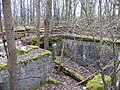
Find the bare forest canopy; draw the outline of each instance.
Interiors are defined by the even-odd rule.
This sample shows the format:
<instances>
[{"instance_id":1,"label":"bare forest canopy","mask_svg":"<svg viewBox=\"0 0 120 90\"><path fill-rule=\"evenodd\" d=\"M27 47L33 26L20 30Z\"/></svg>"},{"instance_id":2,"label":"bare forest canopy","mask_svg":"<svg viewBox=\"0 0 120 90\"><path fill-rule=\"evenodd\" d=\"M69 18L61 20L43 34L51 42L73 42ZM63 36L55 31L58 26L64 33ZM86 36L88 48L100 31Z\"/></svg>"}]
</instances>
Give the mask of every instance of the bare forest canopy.
<instances>
[{"instance_id":1,"label":"bare forest canopy","mask_svg":"<svg viewBox=\"0 0 120 90\"><path fill-rule=\"evenodd\" d=\"M96 36L99 35L100 31L99 29L100 29L99 5L99 1L97 0L52 0L52 7L51 16L52 14L51 21L51 30L53 30L53 28L57 26L60 27L67 27L63 29L65 32L82 33L88 34ZM35 26L34 28L36 27L38 18L37 13L38 11L36 5L37 7L37 0L11 0L11 4L12 12L14 27L15 29L19 27L19 29L22 29L18 26L21 25L24 27L24 25ZM118 35L120 31L120 1L118 0L102 0L102 12L101 10L102 17L103 33L104 35L102 36L106 36L111 37L111 35L118 36L120 35ZM44 21L46 12L46 8L47 0L40 0L40 9L39 11L40 15L39 19L40 23L39 27L43 27L44 25ZM3 21L3 18L2 19Z\"/></svg>"}]
</instances>

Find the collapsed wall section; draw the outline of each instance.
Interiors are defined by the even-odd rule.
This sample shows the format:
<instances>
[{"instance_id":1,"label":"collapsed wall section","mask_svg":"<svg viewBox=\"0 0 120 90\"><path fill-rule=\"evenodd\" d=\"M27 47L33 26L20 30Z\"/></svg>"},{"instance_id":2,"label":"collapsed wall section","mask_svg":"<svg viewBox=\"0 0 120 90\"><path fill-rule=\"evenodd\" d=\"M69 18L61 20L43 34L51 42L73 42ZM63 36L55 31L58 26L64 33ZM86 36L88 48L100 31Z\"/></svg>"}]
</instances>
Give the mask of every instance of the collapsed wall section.
<instances>
[{"instance_id":1,"label":"collapsed wall section","mask_svg":"<svg viewBox=\"0 0 120 90\"><path fill-rule=\"evenodd\" d=\"M17 65L17 76L18 90L30 90L40 83L41 82L49 78L51 74L51 61L52 57L51 56L51 52L47 50L41 49L34 49L29 52L23 55L18 56ZM8 68L6 64L2 64L4 65L0 65L1 70L0 71L0 90L9 90L9 75Z\"/></svg>"}]
</instances>

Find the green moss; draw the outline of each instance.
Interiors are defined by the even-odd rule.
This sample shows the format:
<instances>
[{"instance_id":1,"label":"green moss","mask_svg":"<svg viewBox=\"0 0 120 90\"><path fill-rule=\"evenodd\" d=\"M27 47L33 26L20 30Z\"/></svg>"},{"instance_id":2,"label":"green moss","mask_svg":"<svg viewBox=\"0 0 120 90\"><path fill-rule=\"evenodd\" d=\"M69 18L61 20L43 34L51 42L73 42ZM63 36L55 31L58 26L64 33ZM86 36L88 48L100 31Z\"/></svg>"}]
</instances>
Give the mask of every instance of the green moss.
<instances>
[{"instance_id":1,"label":"green moss","mask_svg":"<svg viewBox=\"0 0 120 90\"><path fill-rule=\"evenodd\" d=\"M5 70L8 69L8 65L6 64L0 64L0 68L1 70Z\"/></svg>"},{"instance_id":2,"label":"green moss","mask_svg":"<svg viewBox=\"0 0 120 90\"><path fill-rule=\"evenodd\" d=\"M60 64L60 60L59 57L55 56L57 57L55 57L51 60L54 60L52 61L58 64Z\"/></svg>"},{"instance_id":3,"label":"green moss","mask_svg":"<svg viewBox=\"0 0 120 90\"><path fill-rule=\"evenodd\" d=\"M120 24L118 24L117 27L120 28Z\"/></svg>"},{"instance_id":4,"label":"green moss","mask_svg":"<svg viewBox=\"0 0 120 90\"><path fill-rule=\"evenodd\" d=\"M39 49L39 46L30 45L30 47L31 51L33 49Z\"/></svg>"},{"instance_id":5,"label":"green moss","mask_svg":"<svg viewBox=\"0 0 120 90\"><path fill-rule=\"evenodd\" d=\"M44 42L44 37L42 37L44 36L40 37L40 42Z\"/></svg>"},{"instance_id":6,"label":"green moss","mask_svg":"<svg viewBox=\"0 0 120 90\"><path fill-rule=\"evenodd\" d=\"M21 60L17 62L17 65L22 64L26 64L28 60Z\"/></svg>"},{"instance_id":7,"label":"green moss","mask_svg":"<svg viewBox=\"0 0 120 90\"><path fill-rule=\"evenodd\" d=\"M75 35L71 34L66 34L68 35L63 35L61 36L67 37L71 38L69 37L75 37L77 41L78 39L79 41L79 39L83 41L94 41L95 39L96 42L100 42L100 37L96 37L95 35L95 37L86 35L79 35L73 34ZM112 39L108 38L103 38L103 42L108 42L112 43L113 42ZM120 45L120 40L116 40L118 41L115 43L119 43Z\"/></svg>"},{"instance_id":8,"label":"green moss","mask_svg":"<svg viewBox=\"0 0 120 90\"><path fill-rule=\"evenodd\" d=\"M32 37L31 39L30 37L30 42L32 45L36 45L37 43L37 38L36 37Z\"/></svg>"},{"instance_id":9,"label":"green moss","mask_svg":"<svg viewBox=\"0 0 120 90\"><path fill-rule=\"evenodd\" d=\"M63 52L64 57L65 56L69 56L68 52L65 50Z\"/></svg>"},{"instance_id":10,"label":"green moss","mask_svg":"<svg viewBox=\"0 0 120 90\"><path fill-rule=\"evenodd\" d=\"M37 43L37 37L32 37L31 39L30 37L30 41L31 45L36 45ZM44 37L42 37L44 36L40 37L40 42L44 42Z\"/></svg>"},{"instance_id":11,"label":"green moss","mask_svg":"<svg viewBox=\"0 0 120 90\"><path fill-rule=\"evenodd\" d=\"M49 78L47 81L48 84L53 84L56 85L61 84L63 83L53 78Z\"/></svg>"},{"instance_id":12,"label":"green moss","mask_svg":"<svg viewBox=\"0 0 120 90\"><path fill-rule=\"evenodd\" d=\"M85 78L84 78L79 74L73 70L68 68L64 66L63 66L65 70L69 75L70 73L70 77L71 76L77 80L80 81L85 80Z\"/></svg>"},{"instance_id":13,"label":"green moss","mask_svg":"<svg viewBox=\"0 0 120 90\"><path fill-rule=\"evenodd\" d=\"M17 65L22 64L28 64L26 63L30 61L39 60L37 59L51 54L53 52L51 52L47 50L45 52L39 55L35 56L31 58L27 58L23 60L18 61L17 64ZM6 64L0 64L0 68L1 70L5 70L8 69L8 65Z\"/></svg>"},{"instance_id":14,"label":"green moss","mask_svg":"<svg viewBox=\"0 0 120 90\"><path fill-rule=\"evenodd\" d=\"M51 52L47 50L45 50L47 51L37 56L33 56L35 57L28 59L31 61L37 60L37 59L47 55L49 55L53 52Z\"/></svg>"},{"instance_id":15,"label":"green moss","mask_svg":"<svg viewBox=\"0 0 120 90\"><path fill-rule=\"evenodd\" d=\"M75 71L63 65L65 64L61 63L60 62L59 56L58 58L57 56L55 60L55 57L53 60L56 64L60 65L63 70L68 74L74 78L79 81L85 80L85 78L83 77Z\"/></svg>"},{"instance_id":16,"label":"green moss","mask_svg":"<svg viewBox=\"0 0 120 90\"><path fill-rule=\"evenodd\" d=\"M103 87L103 82L101 76L101 74L97 74L99 75L96 75L93 79L89 81L86 85L87 90L104 90ZM106 75L105 76L105 80L108 87L110 86L111 82L111 77L110 77Z\"/></svg>"},{"instance_id":17,"label":"green moss","mask_svg":"<svg viewBox=\"0 0 120 90\"><path fill-rule=\"evenodd\" d=\"M60 41L61 38L57 38L60 36L49 36L49 42L51 42L55 40L59 41L58 40ZM30 39L30 44L32 45L36 45L37 43L37 37L33 37L31 38ZM40 38L40 42L43 43L44 43L44 36L41 36Z\"/></svg>"},{"instance_id":18,"label":"green moss","mask_svg":"<svg viewBox=\"0 0 120 90\"><path fill-rule=\"evenodd\" d=\"M102 84L101 74L99 74L97 75L92 79L96 80ZM111 80L111 77L106 75L105 76L105 80L108 85Z\"/></svg>"},{"instance_id":19,"label":"green moss","mask_svg":"<svg viewBox=\"0 0 120 90\"><path fill-rule=\"evenodd\" d=\"M67 34L62 34L60 35L50 36L49 39L49 41L55 40L59 40L60 41L66 39L72 39L73 41L74 38L79 41L79 40L86 41L95 42L93 41L100 42L100 37L95 37L97 36L94 37L90 35L84 35L70 34L65 35ZM32 37L31 40L31 44L36 45L37 43L37 38L36 37ZM106 42L113 43L112 39L108 38L103 38L103 42ZM44 36L40 37L40 41L43 42L44 41L44 37L42 37ZM117 40L116 44L120 44L120 40Z\"/></svg>"},{"instance_id":20,"label":"green moss","mask_svg":"<svg viewBox=\"0 0 120 90\"><path fill-rule=\"evenodd\" d=\"M86 86L87 88L87 90L103 90L103 89L99 83L95 80L92 80L88 82Z\"/></svg>"},{"instance_id":21,"label":"green moss","mask_svg":"<svg viewBox=\"0 0 120 90\"><path fill-rule=\"evenodd\" d=\"M120 37L120 34L113 34L113 36Z\"/></svg>"},{"instance_id":22,"label":"green moss","mask_svg":"<svg viewBox=\"0 0 120 90\"><path fill-rule=\"evenodd\" d=\"M34 26L26 25L24 26L20 25L18 26L17 26L15 30L25 30L25 27L28 31L29 30L34 28Z\"/></svg>"},{"instance_id":23,"label":"green moss","mask_svg":"<svg viewBox=\"0 0 120 90\"><path fill-rule=\"evenodd\" d=\"M17 49L16 48L18 55L22 55L29 52L28 50L23 50Z\"/></svg>"},{"instance_id":24,"label":"green moss","mask_svg":"<svg viewBox=\"0 0 120 90\"><path fill-rule=\"evenodd\" d=\"M38 46L30 45L29 48L29 50L24 50L16 49L18 54L18 55L22 55L29 52L34 49L39 49L39 47Z\"/></svg>"},{"instance_id":25,"label":"green moss","mask_svg":"<svg viewBox=\"0 0 120 90\"><path fill-rule=\"evenodd\" d=\"M29 61L39 60L37 59L51 54L53 52L51 52L47 50L43 53L38 55L28 59L27 58L24 60L20 60L22 61L17 62L17 64L27 63Z\"/></svg>"}]
</instances>

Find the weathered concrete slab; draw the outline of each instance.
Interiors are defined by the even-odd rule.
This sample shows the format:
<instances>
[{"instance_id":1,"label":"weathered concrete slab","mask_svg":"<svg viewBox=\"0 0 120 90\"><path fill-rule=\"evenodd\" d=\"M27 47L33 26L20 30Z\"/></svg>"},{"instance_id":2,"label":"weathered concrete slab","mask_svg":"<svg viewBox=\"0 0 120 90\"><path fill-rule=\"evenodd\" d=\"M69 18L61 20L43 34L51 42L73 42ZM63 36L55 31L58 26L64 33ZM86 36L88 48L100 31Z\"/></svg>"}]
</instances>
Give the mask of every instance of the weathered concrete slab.
<instances>
[{"instance_id":1,"label":"weathered concrete slab","mask_svg":"<svg viewBox=\"0 0 120 90\"><path fill-rule=\"evenodd\" d=\"M51 73L51 52L43 49L35 49L25 54L18 57L19 61L18 59L17 66L17 76L18 90L31 90L42 81L43 81L50 77ZM0 90L9 90L9 73L7 67L7 65L3 65L3 67L1 64L0 69L1 67L0 74ZM21 59L23 60L20 60Z\"/></svg>"}]
</instances>

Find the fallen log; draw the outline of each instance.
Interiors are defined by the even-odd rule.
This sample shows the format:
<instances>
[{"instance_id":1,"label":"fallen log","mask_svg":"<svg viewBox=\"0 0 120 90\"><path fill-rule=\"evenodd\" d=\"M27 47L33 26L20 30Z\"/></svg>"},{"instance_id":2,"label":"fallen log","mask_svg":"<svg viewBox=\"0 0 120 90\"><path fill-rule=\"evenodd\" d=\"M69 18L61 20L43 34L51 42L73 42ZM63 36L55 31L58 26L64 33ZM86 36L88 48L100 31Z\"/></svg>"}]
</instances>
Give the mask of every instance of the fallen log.
<instances>
[{"instance_id":1,"label":"fallen log","mask_svg":"<svg viewBox=\"0 0 120 90\"><path fill-rule=\"evenodd\" d=\"M84 81L86 79L83 77L75 71L71 69L68 67L64 66L64 64L59 62L58 58L56 59L54 59L53 62L57 64L58 66L59 64L60 69L63 73L68 75L72 77L74 79L80 82L80 81Z\"/></svg>"},{"instance_id":2,"label":"fallen log","mask_svg":"<svg viewBox=\"0 0 120 90\"><path fill-rule=\"evenodd\" d=\"M78 85L82 85L85 84L90 80L94 78L95 74L93 74L84 80L78 83Z\"/></svg>"}]
</instances>

